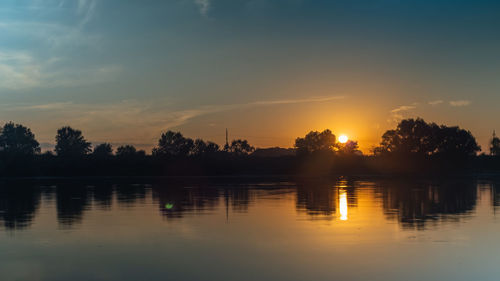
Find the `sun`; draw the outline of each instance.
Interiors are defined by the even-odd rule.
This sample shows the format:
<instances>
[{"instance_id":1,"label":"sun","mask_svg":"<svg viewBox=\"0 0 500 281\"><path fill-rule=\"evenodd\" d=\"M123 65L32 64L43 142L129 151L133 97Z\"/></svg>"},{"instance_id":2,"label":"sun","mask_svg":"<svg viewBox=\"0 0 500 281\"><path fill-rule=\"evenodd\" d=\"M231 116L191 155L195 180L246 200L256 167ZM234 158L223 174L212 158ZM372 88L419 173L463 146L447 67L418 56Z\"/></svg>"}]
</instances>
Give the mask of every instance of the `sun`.
<instances>
[{"instance_id":1,"label":"sun","mask_svg":"<svg viewBox=\"0 0 500 281\"><path fill-rule=\"evenodd\" d=\"M340 135L338 139L340 143L346 143L348 141L348 137L345 135Z\"/></svg>"}]
</instances>

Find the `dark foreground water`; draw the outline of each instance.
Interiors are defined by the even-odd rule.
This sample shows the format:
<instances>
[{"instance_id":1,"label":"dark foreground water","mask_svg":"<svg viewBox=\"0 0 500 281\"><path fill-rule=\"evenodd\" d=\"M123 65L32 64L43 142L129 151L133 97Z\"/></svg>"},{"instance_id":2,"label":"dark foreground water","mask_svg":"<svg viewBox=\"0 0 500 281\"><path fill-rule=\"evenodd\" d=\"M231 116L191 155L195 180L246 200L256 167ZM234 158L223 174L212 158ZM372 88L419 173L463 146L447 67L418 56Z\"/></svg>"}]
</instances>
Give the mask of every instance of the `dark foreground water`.
<instances>
[{"instance_id":1,"label":"dark foreground water","mask_svg":"<svg viewBox=\"0 0 500 281\"><path fill-rule=\"evenodd\" d=\"M493 180L447 180L435 181L371 179L342 179L329 181L304 180L287 182L228 183L105 184L61 183L57 184L7 183L0 186L0 280L121 280L197 280L385 280L500 280L500 185Z\"/></svg>"}]
</instances>

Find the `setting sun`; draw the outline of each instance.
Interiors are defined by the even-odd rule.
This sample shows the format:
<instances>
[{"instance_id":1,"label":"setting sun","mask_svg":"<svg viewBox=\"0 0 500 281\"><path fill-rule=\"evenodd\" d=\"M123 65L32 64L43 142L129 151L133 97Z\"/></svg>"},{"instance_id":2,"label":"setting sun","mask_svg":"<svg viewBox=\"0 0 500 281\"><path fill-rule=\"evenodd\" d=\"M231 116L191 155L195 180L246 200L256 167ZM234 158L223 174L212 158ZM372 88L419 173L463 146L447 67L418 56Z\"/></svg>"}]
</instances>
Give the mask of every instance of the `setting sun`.
<instances>
[{"instance_id":1,"label":"setting sun","mask_svg":"<svg viewBox=\"0 0 500 281\"><path fill-rule=\"evenodd\" d=\"M348 141L348 137L346 135L342 135L338 137L340 138L338 139L340 143L346 143Z\"/></svg>"}]
</instances>

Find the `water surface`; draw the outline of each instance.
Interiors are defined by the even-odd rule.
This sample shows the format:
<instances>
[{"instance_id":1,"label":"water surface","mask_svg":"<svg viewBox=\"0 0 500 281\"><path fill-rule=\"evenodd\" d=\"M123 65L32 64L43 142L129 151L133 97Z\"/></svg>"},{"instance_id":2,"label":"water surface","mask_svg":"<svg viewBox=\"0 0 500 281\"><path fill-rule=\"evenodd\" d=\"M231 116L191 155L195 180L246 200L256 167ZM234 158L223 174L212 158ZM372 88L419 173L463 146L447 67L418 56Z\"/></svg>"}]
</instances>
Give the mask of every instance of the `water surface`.
<instances>
[{"instance_id":1,"label":"water surface","mask_svg":"<svg viewBox=\"0 0 500 281\"><path fill-rule=\"evenodd\" d=\"M497 216L500 199L500 186L496 180L484 179L413 180L363 179L341 178L337 180L260 181L229 183L163 183L141 184L85 183L5 183L0 186L0 281L19 280L197 280L386 280L500 280L500 221Z\"/></svg>"}]
</instances>

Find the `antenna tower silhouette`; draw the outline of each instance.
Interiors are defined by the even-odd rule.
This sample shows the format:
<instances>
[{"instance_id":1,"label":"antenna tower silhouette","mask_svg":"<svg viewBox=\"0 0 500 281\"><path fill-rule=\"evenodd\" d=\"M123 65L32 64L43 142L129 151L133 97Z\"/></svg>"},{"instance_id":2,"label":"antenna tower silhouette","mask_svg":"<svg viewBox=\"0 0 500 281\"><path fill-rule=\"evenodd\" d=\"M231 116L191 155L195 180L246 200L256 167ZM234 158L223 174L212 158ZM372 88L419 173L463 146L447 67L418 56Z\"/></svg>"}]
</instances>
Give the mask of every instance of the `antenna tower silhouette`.
<instances>
[{"instance_id":1,"label":"antenna tower silhouette","mask_svg":"<svg viewBox=\"0 0 500 281\"><path fill-rule=\"evenodd\" d=\"M226 127L226 142L225 147L229 147L228 140L228 130Z\"/></svg>"}]
</instances>

